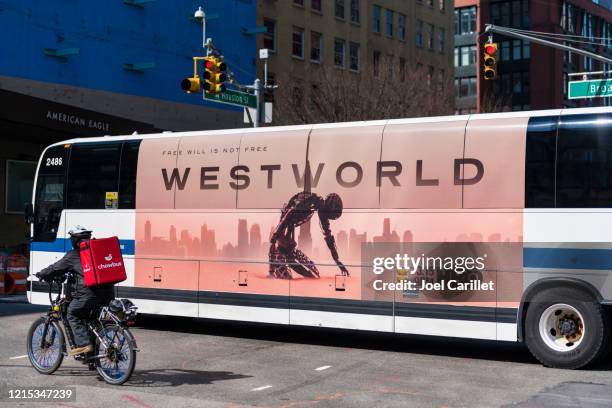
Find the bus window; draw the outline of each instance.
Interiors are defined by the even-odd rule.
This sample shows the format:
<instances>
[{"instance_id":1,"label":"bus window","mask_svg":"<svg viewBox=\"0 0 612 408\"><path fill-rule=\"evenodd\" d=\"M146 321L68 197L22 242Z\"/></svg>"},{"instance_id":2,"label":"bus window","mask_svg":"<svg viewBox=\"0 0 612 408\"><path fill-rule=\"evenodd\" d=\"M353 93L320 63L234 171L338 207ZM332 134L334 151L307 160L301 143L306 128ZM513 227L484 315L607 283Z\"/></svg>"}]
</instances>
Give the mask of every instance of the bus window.
<instances>
[{"instance_id":1,"label":"bus window","mask_svg":"<svg viewBox=\"0 0 612 408\"><path fill-rule=\"evenodd\" d=\"M119 183L119 209L135 209L136 191L136 177L140 140L136 140L134 141L128 141L123 144L121 155Z\"/></svg>"},{"instance_id":2,"label":"bus window","mask_svg":"<svg viewBox=\"0 0 612 408\"><path fill-rule=\"evenodd\" d=\"M72 146L68 171L67 192L67 209L106 209L106 193L113 192L118 193L119 161L122 143L117 142L109 143L92 143L76 144Z\"/></svg>"},{"instance_id":3,"label":"bus window","mask_svg":"<svg viewBox=\"0 0 612 408\"><path fill-rule=\"evenodd\" d=\"M555 205L555 167L558 120L558 116L543 116L530 118L527 131L526 154L525 187L525 208L553 208Z\"/></svg>"},{"instance_id":4,"label":"bus window","mask_svg":"<svg viewBox=\"0 0 612 408\"><path fill-rule=\"evenodd\" d=\"M48 149L42 159L39 170L37 180L34 212L35 210L34 237L34 241L50 242L55 240L57 235L61 214L64 207L65 173L68 149L61 146L56 146Z\"/></svg>"},{"instance_id":5,"label":"bus window","mask_svg":"<svg viewBox=\"0 0 612 408\"><path fill-rule=\"evenodd\" d=\"M612 207L612 120L609 115L595 114L591 115L569 115L560 117L557 153L557 194L556 199L557 207L566 208L577 208Z\"/></svg>"}]
</instances>

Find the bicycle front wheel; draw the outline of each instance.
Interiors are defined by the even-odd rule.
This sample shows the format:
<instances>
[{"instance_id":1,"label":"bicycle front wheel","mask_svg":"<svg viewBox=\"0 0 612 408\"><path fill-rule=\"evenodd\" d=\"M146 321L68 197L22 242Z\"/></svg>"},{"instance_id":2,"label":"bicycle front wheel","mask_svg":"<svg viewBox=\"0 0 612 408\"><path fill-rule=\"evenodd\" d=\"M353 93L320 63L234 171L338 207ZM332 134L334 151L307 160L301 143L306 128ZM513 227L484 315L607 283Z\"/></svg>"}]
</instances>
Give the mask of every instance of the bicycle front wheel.
<instances>
[{"instance_id":1,"label":"bicycle front wheel","mask_svg":"<svg viewBox=\"0 0 612 408\"><path fill-rule=\"evenodd\" d=\"M64 338L63 334L57 322L44 317L41 317L32 324L29 330L27 340L27 348L29 360L34 368L39 372L43 374L51 374L59 368L63 360Z\"/></svg>"},{"instance_id":2,"label":"bicycle front wheel","mask_svg":"<svg viewBox=\"0 0 612 408\"><path fill-rule=\"evenodd\" d=\"M99 338L96 341L97 370L100 376L108 383L114 385L120 385L129 380L134 370L136 361L135 339L129 330L118 325L111 325L106 325L102 331L101 336L106 342L102 342Z\"/></svg>"}]
</instances>

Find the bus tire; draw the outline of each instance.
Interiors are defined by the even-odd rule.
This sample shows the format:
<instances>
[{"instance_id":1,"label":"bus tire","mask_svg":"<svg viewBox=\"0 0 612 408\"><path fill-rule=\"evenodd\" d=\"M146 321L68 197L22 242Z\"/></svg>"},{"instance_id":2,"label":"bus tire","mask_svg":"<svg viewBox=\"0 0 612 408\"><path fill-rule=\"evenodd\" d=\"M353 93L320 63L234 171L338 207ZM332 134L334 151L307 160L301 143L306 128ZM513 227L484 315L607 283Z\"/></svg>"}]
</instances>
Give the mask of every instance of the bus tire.
<instances>
[{"instance_id":1,"label":"bus tire","mask_svg":"<svg viewBox=\"0 0 612 408\"><path fill-rule=\"evenodd\" d=\"M532 355L545 366L554 368L577 369L592 363L606 354L610 333L610 327L604 310L598 302L585 292L574 288L554 288L540 292L530 301L525 320L525 341Z\"/></svg>"}]
</instances>

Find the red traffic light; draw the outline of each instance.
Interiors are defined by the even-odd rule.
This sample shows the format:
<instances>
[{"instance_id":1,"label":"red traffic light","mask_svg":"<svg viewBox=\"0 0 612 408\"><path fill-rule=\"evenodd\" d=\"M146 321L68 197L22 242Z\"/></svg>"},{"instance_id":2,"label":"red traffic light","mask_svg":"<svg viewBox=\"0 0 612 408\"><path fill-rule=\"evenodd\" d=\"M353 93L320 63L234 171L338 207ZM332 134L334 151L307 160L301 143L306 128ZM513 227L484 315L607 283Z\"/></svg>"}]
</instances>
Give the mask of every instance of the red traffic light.
<instances>
[{"instance_id":1,"label":"red traffic light","mask_svg":"<svg viewBox=\"0 0 612 408\"><path fill-rule=\"evenodd\" d=\"M214 62L211 60L206 60L205 63L205 68L208 69L212 69L214 66Z\"/></svg>"},{"instance_id":2,"label":"red traffic light","mask_svg":"<svg viewBox=\"0 0 612 408\"><path fill-rule=\"evenodd\" d=\"M497 49L497 47L493 44L488 44L486 45L485 46L485 53L492 56L493 55L496 53Z\"/></svg>"}]
</instances>

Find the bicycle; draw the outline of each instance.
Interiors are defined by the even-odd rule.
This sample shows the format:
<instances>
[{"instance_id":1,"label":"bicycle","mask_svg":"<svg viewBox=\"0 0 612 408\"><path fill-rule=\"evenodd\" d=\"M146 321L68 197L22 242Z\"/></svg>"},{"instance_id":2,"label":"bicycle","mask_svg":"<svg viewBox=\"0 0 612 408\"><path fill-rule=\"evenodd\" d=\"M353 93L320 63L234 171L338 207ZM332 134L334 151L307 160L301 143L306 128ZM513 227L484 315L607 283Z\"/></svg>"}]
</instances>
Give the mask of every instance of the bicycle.
<instances>
[{"instance_id":1,"label":"bicycle","mask_svg":"<svg viewBox=\"0 0 612 408\"><path fill-rule=\"evenodd\" d=\"M128 381L133 373L136 362L136 354L139 350L134 337L128 327L133 324L138 309L129 299L115 299L105 306L98 306L93 309L87 321L87 326L93 343L95 343L94 352L87 355L74 355L75 360L88 364L90 370L96 370L105 382L114 385L120 385ZM76 346L71 329L66 319L68 306L72 298L70 294L69 286L74 277L69 273L49 281L49 299L51 307L47 313L34 321L28 332L27 349L30 362L35 369L40 373L49 375L53 373L61 366L64 356L68 355L67 344L70 350ZM55 282L60 286L56 298L53 299L53 288Z\"/></svg>"}]
</instances>

